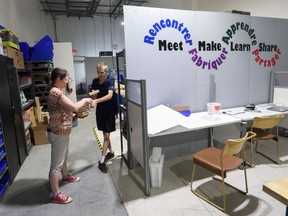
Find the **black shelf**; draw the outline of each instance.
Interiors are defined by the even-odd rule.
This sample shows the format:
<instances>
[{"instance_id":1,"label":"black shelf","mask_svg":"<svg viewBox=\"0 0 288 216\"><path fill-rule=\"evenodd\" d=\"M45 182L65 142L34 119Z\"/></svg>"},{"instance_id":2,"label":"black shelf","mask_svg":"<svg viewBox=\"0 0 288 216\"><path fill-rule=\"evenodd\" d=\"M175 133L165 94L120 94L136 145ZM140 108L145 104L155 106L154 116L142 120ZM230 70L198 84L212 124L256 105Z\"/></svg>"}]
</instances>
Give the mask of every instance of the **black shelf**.
<instances>
[{"instance_id":1,"label":"black shelf","mask_svg":"<svg viewBox=\"0 0 288 216\"><path fill-rule=\"evenodd\" d=\"M2 103L0 107L0 200L4 196L5 192L9 186L14 180L22 165L27 157L26 150L25 133L23 115L24 109L23 111L22 103L27 100L23 99L30 99L30 91L32 87L27 86L32 82L31 70L27 69L21 69L21 70L14 68L13 59L0 55L0 71L1 77L0 81L1 85L0 96ZM23 106L29 106L31 102L29 101Z\"/></svg>"},{"instance_id":2,"label":"black shelf","mask_svg":"<svg viewBox=\"0 0 288 216\"><path fill-rule=\"evenodd\" d=\"M8 170L8 165L2 172L1 174L0 172L0 179L2 179L2 178L6 173ZM1 161L3 159L2 157Z\"/></svg>"},{"instance_id":3,"label":"black shelf","mask_svg":"<svg viewBox=\"0 0 288 216\"><path fill-rule=\"evenodd\" d=\"M25 97L27 101L23 103L22 100L22 110L25 110L33 106L34 102L32 95L32 71L28 64L26 62L25 65L25 69L17 69L17 73L19 82L19 91L23 92Z\"/></svg>"},{"instance_id":4,"label":"black shelf","mask_svg":"<svg viewBox=\"0 0 288 216\"><path fill-rule=\"evenodd\" d=\"M2 153L4 154L0 156L0 160L1 162L4 157L5 159L6 153Z\"/></svg>"},{"instance_id":5,"label":"black shelf","mask_svg":"<svg viewBox=\"0 0 288 216\"><path fill-rule=\"evenodd\" d=\"M124 90L126 91L125 88L126 68L125 69L126 64L125 55L125 50L122 51L116 54L117 72L118 90L117 95L118 93L119 109L120 130L120 136L121 152L121 156L123 160L129 169L131 168L130 163L130 152L129 154L130 149L129 130L128 131L129 125L128 127L127 113L127 109L125 97L124 98L121 94L121 85L124 86ZM127 142L127 153L123 152L124 147L123 149L124 138ZM121 62L124 68L122 70L120 64ZM123 72L122 73L122 74L119 73Z\"/></svg>"},{"instance_id":6,"label":"black shelf","mask_svg":"<svg viewBox=\"0 0 288 216\"><path fill-rule=\"evenodd\" d=\"M0 190L0 201L1 201L4 195L8 189L10 183L10 179L8 175L9 174L5 175L8 169L7 167L7 169L3 174L0 179L1 179L0 184L1 185ZM4 181L5 176L6 178Z\"/></svg>"},{"instance_id":7,"label":"black shelf","mask_svg":"<svg viewBox=\"0 0 288 216\"><path fill-rule=\"evenodd\" d=\"M24 115L26 115L26 111L28 112L32 112L27 110L34 106L35 102L34 97L34 92L32 78L32 71L30 62L25 62L25 67L27 68L23 69L17 70L19 79L19 84L21 83L20 80L24 78L24 80L22 80L22 83L24 83L24 85L20 85L19 88L20 91L24 91L23 92L27 101L23 103L22 102L22 107L23 121L24 119ZM26 132L29 131L32 126L32 122L31 121L28 123L24 121L24 125L25 139L24 138L25 146L25 152L27 156L28 156L32 148L32 144L29 139L28 141L27 139ZM29 84L25 84L26 83L30 83Z\"/></svg>"},{"instance_id":8,"label":"black shelf","mask_svg":"<svg viewBox=\"0 0 288 216\"><path fill-rule=\"evenodd\" d=\"M0 115L0 134L1 138L0 142L0 199L1 201L3 197L7 190L9 186L10 181L9 172L8 162L7 157L5 145L5 141L3 131L3 127L1 117Z\"/></svg>"},{"instance_id":9,"label":"black shelf","mask_svg":"<svg viewBox=\"0 0 288 216\"><path fill-rule=\"evenodd\" d=\"M22 105L22 110L25 110L30 107L34 104L34 100L33 99L29 99L28 101L23 104Z\"/></svg>"},{"instance_id":10,"label":"black shelf","mask_svg":"<svg viewBox=\"0 0 288 216\"><path fill-rule=\"evenodd\" d=\"M23 85L19 86L19 89L22 90L29 88L33 87L32 86L32 84L26 84L28 85Z\"/></svg>"},{"instance_id":11,"label":"black shelf","mask_svg":"<svg viewBox=\"0 0 288 216\"><path fill-rule=\"evenodd\" d=\"M24 74L29 73L33 72L32 71L31 68L27 68L23 69L17 69L18 73Z\"/></svg>"},{"instance_id":12,"label":"black shelf","mask_svg":"<svg viewBox=\"0 0 288 216\"><path fill-rule=\"evenodd\" d=\"M47 111L48 109L48 101L47 101L49 93L50 87L46 82L46 77L48 72L50 72L53 68L53 62L51 61L31 61L30 63L32 71L32 94L33 98L35 97L39 97L39 101L41 106L43 107L41 111Z\"/></svg>"}]
</instances>

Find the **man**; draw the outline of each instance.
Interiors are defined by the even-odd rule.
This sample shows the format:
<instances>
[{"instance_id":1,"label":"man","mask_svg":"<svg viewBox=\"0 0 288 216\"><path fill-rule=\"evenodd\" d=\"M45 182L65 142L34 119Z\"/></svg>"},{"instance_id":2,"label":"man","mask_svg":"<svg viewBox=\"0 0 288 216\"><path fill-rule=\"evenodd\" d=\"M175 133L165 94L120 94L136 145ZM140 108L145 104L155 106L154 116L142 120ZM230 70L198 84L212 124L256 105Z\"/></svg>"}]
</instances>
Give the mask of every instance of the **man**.
<instances>
[{"instance_id":1,"label":"man","mask_svg":"<svg viewBox=\"0 0 288 216\"><path fill-rule=\"evenodd\" d=\"M99 163L98 167L103 173L107 173L108 171L106 163L114 157L114 153L112 149L110 138L110 133L116 130L115 125L115 116L117 108L116 98L114 93L115 89L114 90L115 79L108 75L108 66L105 62L101 62L97 64L97 70L98 78L93 79L92 86L92 90L98 90L97 98L93 101L93 105L96 106L96 121L98 130L102 131L104 140L103 143L103 148L101 158L98 163ZM107 153L108 148L109 152Z\"/></svg>"}]
</instances>

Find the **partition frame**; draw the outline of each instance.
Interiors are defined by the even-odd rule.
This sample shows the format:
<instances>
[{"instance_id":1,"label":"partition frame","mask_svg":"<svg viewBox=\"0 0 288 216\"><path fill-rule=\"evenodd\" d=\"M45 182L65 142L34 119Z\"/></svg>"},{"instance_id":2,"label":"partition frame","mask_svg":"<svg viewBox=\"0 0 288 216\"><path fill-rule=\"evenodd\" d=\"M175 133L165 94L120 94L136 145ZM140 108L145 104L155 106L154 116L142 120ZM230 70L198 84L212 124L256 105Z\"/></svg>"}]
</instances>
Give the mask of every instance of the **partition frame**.
<instances>
[{"instance_id":1,"label":"partition frame","mask_svg":"<svg viewBox=\"0 0 288 216\"><path fill-rule=\"evenodd\" d=\"M270 80L270 84L269 101L271 103L273 103L274 93L274 89L275 87L282 88L288 88L288 84L284 85L280 85L276 83L277 81L277 76L281 76L281 75L285 77L286 79L286 76L288 81L288 71L272 71L271 74Z\"/></svg>"},{"instance_id":2,"label":"partition frame","mask_svg":"<svg viewBox=\"0 0 288 216\"><path fill-rule=\"evenodd\" d=\"M147 113L146 90L146 80L141 80L125 79L126 94L127 106L127 116L128 126L129 140L128 151L132 154L127 154L137 160L144 169L144 173L145 177L144 178L145 195L150 195L150 180L149 159L148 154L149 156L149 150L147 118ZM140 121L133 121L134 117L140 117ZM128 159L133 168L132 158L128 158ZM131 88L130 90L130 85L134 85L139 89ZM134 134L137 133L137 128L139 134ZM138 142L134 142L135 139Z\"/></svg>"}]
</instances>

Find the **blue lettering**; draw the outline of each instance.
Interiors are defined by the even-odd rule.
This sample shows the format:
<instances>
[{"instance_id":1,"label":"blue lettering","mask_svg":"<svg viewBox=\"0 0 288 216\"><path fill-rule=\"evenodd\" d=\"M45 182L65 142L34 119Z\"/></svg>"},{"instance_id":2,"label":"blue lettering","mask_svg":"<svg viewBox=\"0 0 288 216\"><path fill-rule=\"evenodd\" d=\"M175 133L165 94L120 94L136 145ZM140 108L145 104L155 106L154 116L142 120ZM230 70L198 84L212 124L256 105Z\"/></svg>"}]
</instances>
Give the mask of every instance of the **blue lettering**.
<instances>
[{"instance_id":1,"label":"blue lettering","mask_svg":"<svg viewBox=\"0 0 288 216\"><path fill-rule=\"evenodd\" d=\"M144 38L144 42L150 44L152 44L153 46L154 42L155 37L151 37L146 35Z\"/></svg>"},{"instance_id":2,"label":"blue lettering","mask_svg":"<svg viewBox=\"0 0 288 216\"><path fill-rule=\"evenodd\" d=\"M159 23L154 23L151 29L149 29L149 34L144 36L144 43L152 44L153 46L156 35L157 37L158 32L162 30L164 28L172 28L176 29L182 34L186 44L192 46L192 44L191 35L189 31L184 25L184 23L180 23L176 20L166 19L161 19Z\"/></svg>"}]
</instances>

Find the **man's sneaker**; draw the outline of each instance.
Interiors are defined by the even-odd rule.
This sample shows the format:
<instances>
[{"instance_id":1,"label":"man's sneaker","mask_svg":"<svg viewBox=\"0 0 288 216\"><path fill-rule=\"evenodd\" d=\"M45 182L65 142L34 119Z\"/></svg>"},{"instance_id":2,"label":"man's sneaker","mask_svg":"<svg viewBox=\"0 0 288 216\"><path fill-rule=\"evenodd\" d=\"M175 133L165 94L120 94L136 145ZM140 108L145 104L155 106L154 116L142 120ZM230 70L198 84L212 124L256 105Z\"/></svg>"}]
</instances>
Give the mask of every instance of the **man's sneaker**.
<instances>
[{"instance_id":1,"label":"man's sneaker","mask_svg":"<svg viewBox=\"0 0 288 216\"><path fill-rule=\"evenodd\" d=\"M80 181L80 177L68 175L69 176L65 179L62 179L62 182L65 183L77 182Z\"/></svg>"},{"instance_id":2,"label":"man's sneaker","mask_svg":"<svg viewBox=\"0 0 288 216\"><path fill-rule=\"evenodd\" d=\"M102 173L107 173L108 171L108 170L107 166L105 162L101 163L99 162L98 168L99 168Z\"/></svg>"},{"instance_id":3,"label":"man's sneaker","mask_svg":"<svg viewBox=\"0 0 288 216\"><path fill-rule=\"evenodd\" d=\"M109 152L108 152L105 157L105 161L106 163L110 160L114 158L115 156L114 151L113 153Z\"/></svg>"},{"instance_id":4,"label":"man's sneaker","mask_svg":"<svg viewBox=\"0 0 288 216\"><path fill-rule=\"evenodd\" d=\"M73 198L72 200L72 197L70 197L60 192L56 197L52 197L51 202L56 203L62 204L66 204L72 202Z\"/></svg>"}]
</instances>

